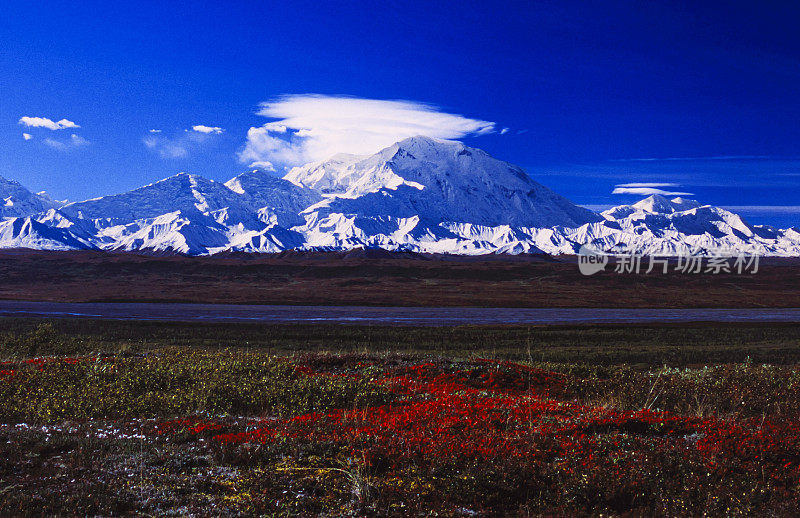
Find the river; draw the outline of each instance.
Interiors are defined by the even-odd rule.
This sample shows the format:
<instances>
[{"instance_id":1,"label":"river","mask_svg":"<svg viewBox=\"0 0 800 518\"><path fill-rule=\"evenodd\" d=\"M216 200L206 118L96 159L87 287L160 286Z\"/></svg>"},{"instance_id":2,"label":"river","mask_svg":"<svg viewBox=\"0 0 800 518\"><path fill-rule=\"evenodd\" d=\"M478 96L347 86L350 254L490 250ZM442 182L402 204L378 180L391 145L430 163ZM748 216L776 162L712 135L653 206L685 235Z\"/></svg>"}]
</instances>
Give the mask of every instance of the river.
<instances>
[{"instance_id":1,"label":"river","mask_svg":"<svg viewBox=\"0 0 800 518\"><path fill-rule=\"evenodd\" d=\"M660 309L522 308L383 307L346 306L233 305L162 303L78 303L11 301L0 301L0 317L79 318L189 322L325 323L380 325L447 326L452 325L527 325L617 323L741 322L800 322L800 308L776 309Z\"/></svg>"}]
</instances>

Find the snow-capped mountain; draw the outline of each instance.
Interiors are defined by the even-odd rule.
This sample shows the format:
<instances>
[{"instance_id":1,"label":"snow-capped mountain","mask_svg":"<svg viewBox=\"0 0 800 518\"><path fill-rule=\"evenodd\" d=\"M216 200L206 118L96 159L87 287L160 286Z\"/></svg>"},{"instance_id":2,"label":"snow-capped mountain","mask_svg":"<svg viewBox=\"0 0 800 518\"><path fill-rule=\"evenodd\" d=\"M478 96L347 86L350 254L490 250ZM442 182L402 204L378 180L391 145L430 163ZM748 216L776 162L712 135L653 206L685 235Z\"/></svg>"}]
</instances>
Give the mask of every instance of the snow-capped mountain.
<instances>
[{"instance_id":1,"label":"snow-capped mountain","mask_svg":"<svg viewBox=\"0 0 800 518\"><path fill-rule=\"evenodd\" d=\"M660 195L652 195L632 205L624 205L612 208L602 213L608 219L621 219L629 216L637 212L656 214L670 214L684 211L700 207L702 205L694 200L689 200L679 197L674 198L670 200Z\"/></svg>"},{"instance_id":2,"label":"snow-capped mountain","mask_svg":"<svg viewBox=\"0 0 800 518\"><path fill-rule=\"evenodd\" d=\"M295 184L315 189L328 196L327 200L305 211L329 214L357 214L370 217L391 216L402 218L419 217L422 221L443 222L467 222L490 226L507 225L535 227L576 226L601 219L595 213L577 206L532 179L519 167L493 158L479 149L469 148L461 143L422 137L414 137L399 142L369 157L338 155L331 160L291 170L285 178Z\"/></svg>"},{"instance_id":3,"label":"snow-capped mountain","mask_svg":"<svg viewBox=\"0 0 800 518\"><path fill-rule=\"evenodd\" d=\"M105 219L121 222L128 222L155 217L177 211L184 213L212 214L221 210L233 210L243 213L252 213L242 196L234 192L223 184L195 175L182 173L122 194L112 195L64 205L60 210L64 215L86 219Z\"/></svg>"},{"instance_id":4,"label":"snow-capped mountain","mask_svg":"<svg viewBox=\"0 0 800 518\"><path fill-rule=\"evenodd\" d=\"M95 248L91 241L80 238L71 232L68 228L51 225L46 221L39 221L31 216L24 218L10 218L0 222L0 248L26 248L44 250L64 250L87 249Z\"/></svg>"},{"instance_id":5,"label":"snow-capped mountain","mask_svg":"<svg viewBox=\"0 0 800 518\"><path fill-rule=\"evenodd\" d=\"M800 256L800 231L752 225L734 213L690 200L652 196L637 203L613 208L599 214L579 207L531 179L521 169L460 143L415 136L397 143L371 156L337 155L328 160L293 169L282 179L260 170L245 172L225 184L183 173L125 193L65 204L32 193L17 183L0 179L0 195L5 204L0 209L0 248L85 249L176 252L201 256L225 251L274 252L290 249L344 250L363 247L456 254L517 253L575 254L584 243L600 250L673 255L689 250L710 253L720 249L783 256Z\"/></svg>"},{"instance_id":6,"label":"snow-capped mountain","mask_svg":"<svg viewBox=\"0 0 800 518\"><path fill-rule=\"evenodd\" d=\"M667 199L658 195L653 195L633 205L616 207L601 213L608 221L619 225L619 231L602 236L597 244L609 244L613 241L621 247L647 254L672 254L690 251L747 251L767 255L798 256L799 233L794 229L780 230L768 226L752 225L736 214L718 207L702 205L696 201L679 198Z\"/></svg>"}]
</instances>

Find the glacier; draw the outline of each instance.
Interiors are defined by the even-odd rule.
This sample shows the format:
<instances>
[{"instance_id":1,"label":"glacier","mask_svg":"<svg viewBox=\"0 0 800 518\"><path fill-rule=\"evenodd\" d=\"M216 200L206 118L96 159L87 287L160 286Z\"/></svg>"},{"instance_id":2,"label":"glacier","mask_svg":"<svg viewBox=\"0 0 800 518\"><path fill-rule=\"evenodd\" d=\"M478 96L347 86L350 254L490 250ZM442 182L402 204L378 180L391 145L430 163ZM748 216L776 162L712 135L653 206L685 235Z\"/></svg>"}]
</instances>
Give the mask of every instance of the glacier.
<instances>
[{"instance_id":1,"label":"glacier","mask_svg":"<svg viewBox=\"0 0 800 518\"><path fill-rule=\"evenodd\" d=\"M369 156L336 155L327 160L291 169L283 178L259 170L247 171L223 183L185 172L128 192L71 203L53 201L43 193L34 194L17 182L0 178L0 248L26 248L44 250L97 250L208 255L224 252L274 253L286 250L347 250L361 248L448 254L576 254L583 245L605 252L621 251L646 255L711 254L721 250L787 257L800 256L800 230L751 224L733 212L691 200L654 195L632 205L623 205L598 213L576 205L530 178L522 169L462 143L419 136L407 139Z\"/></svg>"}]
</instances>

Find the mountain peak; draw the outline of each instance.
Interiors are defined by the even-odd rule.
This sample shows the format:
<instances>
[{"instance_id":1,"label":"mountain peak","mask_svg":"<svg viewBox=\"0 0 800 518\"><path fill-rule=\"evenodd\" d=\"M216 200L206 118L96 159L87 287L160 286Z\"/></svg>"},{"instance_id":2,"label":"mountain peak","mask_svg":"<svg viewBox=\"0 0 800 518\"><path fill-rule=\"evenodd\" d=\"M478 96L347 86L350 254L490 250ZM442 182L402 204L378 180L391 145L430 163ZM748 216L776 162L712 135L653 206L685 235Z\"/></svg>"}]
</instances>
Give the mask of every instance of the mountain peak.
<instances>
[{"instance_id":1,"label":"mountain peak","mask_svg":"<svg viewBox=\"0 0 800 518\"><path fill-rule=\"evenodd\" d=\"M67 214L91 219L110 218L125 221L131 221L147 218L152 218L177 211L185 213L195 211L206 213L225 208L239 207L245 205L240 195L232 191L224 185L199 175L183 172L125 193L101 197L66 205L60 209Z\"/></svg>"},{"instance_id":2,"label":"mountain peak","mask_svg":"<svg viewBox=\"0 0 800 518\"><path fill-rule=\"evenodd\" d=\"M157 181L150 185L165 183L186 181L195 182L214 182L214 180L203 177L199 175L192 173L184 172L180 172L173 175Z\"/></svg>"},{"instance_id":3,"label":"mountain peak","mask_svg":"<svg viewBox=\"0 0 800 518\"><path fill-rule=\"evenodd\" d=\"M368 214L372 216L418 217L427 221L472 223L484 225L561 226L579 226L599 219L595 213L579 207L531 179L521 168L493 158L486 153L457 142L421 136L416 136L398 142L371 156L347 162L330 160L291 170L285 179L317 191L331 200L318 208L330 212Z\"/></svg>"},{"instance_id":4,"label":"mountain peak","mask_svg":"<svg viewBox=\"0 0 800 518\"><path fill-rule=\"evenodd\" d=\"M396 145L399 147L408 147L431 146L445 146L449 147L456 146L465 147L461 142L437 138L425 136L426 135L418 135L416 136L410 137L397 142Z\"/></svg>"},{"instance_id":5,"label":"mountain peak","mask_svg":"<svg viewBox=\"0 0 800 518\"><path fill-rule=\"evenodd\" d=\"M701 207L701 204L695 200L687 199L681 197L677 197L670 200L673 207L680 211L688 210Z\"/></svg>"},{"instance_id":6,"label":"mountain peak","mask_svg":"<svg viewBox=\"0 0 800 518\"><path fill-rule=\"evenodd\" d=\"M49 209L55 208L60 204L52 200L47 196L42 194L35 194L26 188L17 181L4 178L0 176L0 219L12 217L22 217L47 211Z\"/></svg>"},{"instance_id":7,"label":"mountain peak","mask_svg":"<svg viewBox=\"0 0 800 518\"><path fill-rule=\"evenodd\" d=\"M448 140L418 135L400 141L378 153L380 155L391 155L395 158L400 157L407 157L412 159L421 158L432 160L451 155L461 157L471 157L473 153L486 155L486 153L476 148L471 148L459 141Z\"/></svg>"},{"instance_id":8,"label":"mountain peak","mask_svg":"<svg viewBox=\"0 0 800 518\"><path fill-rule=\"evenodd\" d=\"M0 185L12 185L19 186L21 185L18 181L4 178L3 176L0 176Z\"/></svg>"},{"instance_id":9,"label":"mountain peak","mask_svg":"<svg viewBox=\"0 0 800 518\"><path fill-rule=\"evenodd\" d=\"M681 212L699 207L702 205L694 200L690 200L678 197L672 199L668 199L662 195L654 194L630 206L635 209L651 213L655 213L670 214L676 212Z\"/></svg>"}]
</instances>

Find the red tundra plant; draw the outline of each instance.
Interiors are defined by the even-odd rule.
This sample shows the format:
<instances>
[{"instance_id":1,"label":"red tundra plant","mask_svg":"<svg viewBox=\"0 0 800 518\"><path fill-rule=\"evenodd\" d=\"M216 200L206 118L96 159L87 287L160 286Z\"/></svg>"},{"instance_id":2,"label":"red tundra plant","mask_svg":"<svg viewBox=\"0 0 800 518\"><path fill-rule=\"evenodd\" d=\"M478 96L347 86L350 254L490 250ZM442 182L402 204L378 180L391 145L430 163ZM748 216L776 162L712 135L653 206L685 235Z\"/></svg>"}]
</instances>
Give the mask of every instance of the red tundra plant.
<instances>
[{"instance_id":1,"label":"red tundra plant","mask_svg":"<svg viewBox=\"0 0 800 518\"><path fill-rule=\"evenodd\" d=\"M460 363L432 362L381 368L380 363L359 365L346 371L348 376L363 375L396 396L389 403L358 408L342 408L278 419L223 425L221 421L192 418L159 424L159 431L211 436L225 458L239 458L243 461L289 462L286 472L305 469L301 461L357 463L368 476L379 477L383 498L405 500L417 497L422 509L439 501L458 502L487 513L526 501L536 509L561 509L564 514L625 513L633 509L645 514L656 509L666 515L724 514L732 509L761 509L768 513L784 515L800 506L800 421L767 416L760 418L704 417L647 409L624 411L568 398L577 378L513 363L481 360ZM311 368L312 363L294 369L294 373L322 379L337 375ZM708 487L715 487L713 500L708 500ZM336 364L340 376L345 366Z\"/></svg>"},{"instance_id":2,"label":"red tundra plant","mask_svg":"<svg viewBox=\"0 0 800 518\"><path fill-rule=\"evenodd\" d=\"M182 432L194 435L210 432L218 432L227 427L219 421L211 420L207 420L200 417L187 417L158 422L152 426L154 435L161 435Z\"/></svg>"},{"instance_id":3,"label":"red tundra plant","mask_svg":"<svg viewBox=\"0 0 800 518\"><path fill-rule=\"evenodd\" d=\"M217 441L229 444L252 442L265 443L281 440L338 444L358 452L367 459L394 459L419 465L446 462L451 460L492 461L514 457L530 463L577 457L591 464L599 436L604 438L604 447L617 445L621 449L633 438L645 438L661 447L703 455L711 466L719 456L739 458L743 462L757 462L766 475L796 486L800 456L800 426L797 422L749 421L731 423L715 418L688 417L645 409L625 412L555 399L553 395L562 394L566 376L512 363L481 360L466 368L447 372L432 361L388 372L377 381L404 398L391 404L361 409L342 409L326 413L314 413L271 422L251 431L216 436Z\"/></svg>"}]
</instances>

